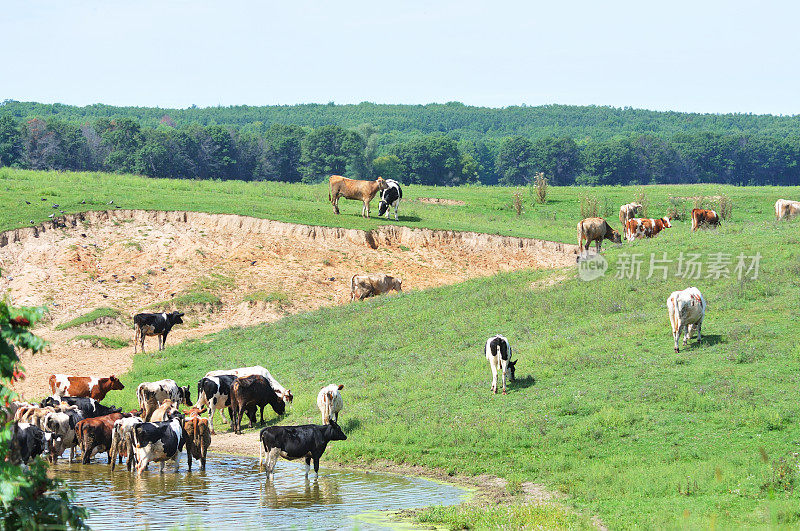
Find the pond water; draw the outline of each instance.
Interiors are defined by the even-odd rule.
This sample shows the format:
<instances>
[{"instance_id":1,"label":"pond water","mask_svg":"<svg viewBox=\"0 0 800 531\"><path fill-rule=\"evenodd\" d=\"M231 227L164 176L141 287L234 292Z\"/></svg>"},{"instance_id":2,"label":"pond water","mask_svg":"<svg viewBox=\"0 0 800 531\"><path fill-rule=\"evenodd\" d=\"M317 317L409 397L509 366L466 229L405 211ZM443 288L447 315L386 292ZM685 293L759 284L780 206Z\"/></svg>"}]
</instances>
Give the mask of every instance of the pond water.
<instances>
[{"instance_id":1,"label":"pond water","mask_svg":"<svg viewBox=\"0 0 800 531\"><path fill-rule=\"evenodd\" d=\"M321 468L319 477L315 478L313 469L306 480L304 462L279 461L273 481L267 481L265 473L259 470L257 458L209 454L206 470L188 472L183 455L180 472L175 473L173 463L167 462L164 474L158 473L158 464L152 464L140 479L127 471L124 464L112 473L103 455L99 461L88 465L61 460L54 468L55 473L75 489L76 501L92 511L87 523L94 529L166 529L174 527L196 527L206 529L253 529L257 528L280 529L380 529L391 527L390 523L363 517L366 513L436 505L451 505L461 503L469 492L464 489L419 478L348 470Z\"/></svg>"}]
</instances>

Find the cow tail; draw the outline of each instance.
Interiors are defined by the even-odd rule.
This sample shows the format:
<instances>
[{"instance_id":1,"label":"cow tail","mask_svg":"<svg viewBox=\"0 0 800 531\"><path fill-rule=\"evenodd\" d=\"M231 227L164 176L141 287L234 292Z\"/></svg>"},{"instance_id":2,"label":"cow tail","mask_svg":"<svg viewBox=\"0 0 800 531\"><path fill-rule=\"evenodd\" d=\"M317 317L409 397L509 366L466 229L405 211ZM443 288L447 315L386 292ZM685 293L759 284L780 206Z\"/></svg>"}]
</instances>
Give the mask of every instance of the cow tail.
<instances>
[{"instance_id":1,"label":"cow tail","mask_svg":"<svg viewBox=\"0 0 800 531\"><path fill-rule=\"evenodd\" d=\"M351 294L355 292L355 279L357 275L354 274L351 279Z\"/></svg>"},{"instance_id":2,"label":"cow tail","mask_svg":"<svg viewBox=\"0 0 800 531\"><path fill-rule=\"evenodd\" d=\"M199 428L199 423L200 417L196 416L192 418L193 432L193 443L196 448L201 449L203 445L202 438Z\"/></svg>"},{"instance_id":3,"label":"cow tail","mask_svg":"<svg viewBox=\"0 0 800 531\"><path fill-rule=\"evenodd\" d=\"M140 340L141 334L141 328L137 322L135 325L134 352L135 354L137 353L138 345Z\"/></svg>"},{"instance_id":4,"label":"cow tail","mask_svg":"<svg viewBox=\"0 0 800 531\"><path fill-rule=\"evenodd\" d=\"M144 414L145 410L145 403L144 390L141 386L137 388L137 398L139 405L139 407L143 414Z\"/></svg>"},{"instance_id":5,"label":"cow tail","mask_svg":"<svg viewBox=\"0 0 800 531\"><path fill-rule=\"evenodd\" d=\"M579 254L581 254L582 250L583 240L583 221L582 221L578 223L577 233L577 237L579 250Z\"/></svg>"}]
</instances>

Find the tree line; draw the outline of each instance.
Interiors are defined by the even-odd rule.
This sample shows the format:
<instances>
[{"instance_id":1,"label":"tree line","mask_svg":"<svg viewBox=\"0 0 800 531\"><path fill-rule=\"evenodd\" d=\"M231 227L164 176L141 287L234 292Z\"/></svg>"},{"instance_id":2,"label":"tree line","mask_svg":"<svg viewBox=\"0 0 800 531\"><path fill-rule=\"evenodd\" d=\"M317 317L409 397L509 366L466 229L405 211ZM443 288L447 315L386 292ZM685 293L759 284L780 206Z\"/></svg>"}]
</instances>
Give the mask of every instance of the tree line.
<instances>
[{"instance_id":1,"label":"tree line","mask_svg":"<svg viewBox=\"0 0 800 531\"><path fill-rule=\"evenodd\" d=\"M694 131L657 135L650 133L631 133L611 138L509 135L500 137L461 135L456 131L408 134L383 130L366 122L350 128L335 124L312 126L277 123L257 128L195 123L177 124L165 113L157 125L149 126L132 117L107 117L78 121L59 116L22 118L2 112L6 105L0 106L0 165L36 169L121 172L171 178L261 180L318 182L333 174L369 179L379 175L409 184L452 185L475 183L518 186L526 184L542 171L553 185L587 184L592 185L686 183L709 182L760 185L800 184L800 133L768 135L752 132Z\"/></svg>"}]
</instances>

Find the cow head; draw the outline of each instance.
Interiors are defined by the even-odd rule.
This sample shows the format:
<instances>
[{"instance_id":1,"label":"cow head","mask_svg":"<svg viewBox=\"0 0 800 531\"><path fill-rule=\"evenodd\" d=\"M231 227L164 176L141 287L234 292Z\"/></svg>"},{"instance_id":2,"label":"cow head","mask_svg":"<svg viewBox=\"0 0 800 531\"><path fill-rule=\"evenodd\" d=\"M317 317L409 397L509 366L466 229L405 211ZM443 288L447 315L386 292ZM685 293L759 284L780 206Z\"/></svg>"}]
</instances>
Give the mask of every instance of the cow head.
<instances>
[{"instance_id":1,"label":"cow head","mask_svg":"<svg viewBox=\"0 0 800 531\"><path fill-rule=\"evenodd\" d=\"M60 405L60 400L58 400L54 397L52 396L45 399L40 403L40 407L56 407L59 403Z\"/></svg>"},{"instance_id":2,"label":"cow head","mask_svg":"<svg viewBox=\"0 0 800 531\"><path fill-rule=\"evenodd\" d=\"M670 222L671 218L669 217L664 217L661 219L665 228L672 228L672 226Z\"/></svg>"},{"instance_id":3,"label":"cow head","mask_svg":"<svg viewBox=\"0 0 800 531\"><path fill-rule=\"evenodd\" d=\"M330 423L325 426L325 434L326 438L330 441L337 440L345 440L348 438L344 433L339 425L335 421L331 420Z\"/></svg>"},{"instance_id":4,"label":"cow head","mask_svg":"<svg viewBox=\"0 0 800 531\"><path fill-rule=\"evenodd\" d=\"M379 216L383 216L389 208L389 204L383 199L382 198L379 202L379 209L378 214Z\"/></svg>"},{"instance_id":5,"label":"cow head","mask_svg":"<svg viewBox=\"0 0 800 531\"><path fill-rule=\"evenodd\" d=\"M518 360L514 360L514 361L509 360L508 365L507 373L507 377L511 382L515 381L515 366Z\"/></svg>"},{"instance_id":6,"label":"cow head","mask_svg":"<svg viewBox=\"0 0 800 531\"><path fill-rule=\"evenodd\" d=\"M621 236L619 232L613 229L612 228L611 235L611 241L616 244L620 244L622 241Z\"/></svg>"},{"instance_id":7,"label":"cow head","mask_svg":"<svg viewBox=\"0 0 800 531\"><path fill-rule=\"evenodd\" d=\"M383 178L379 176L376 180L375 182L377 183L380 190L384 190L388 188L388 184L386 182Z\"/></svg>"},{"instance_id":8,"label":"cow head","mask_svg":"<svg viewBox=\"0 0 800 531\"><path fill-rule=\"evenodd\" d=\"M190 398L190 391L189 386L179 386L179 390L180 400L183 404L189 407L193 405Z\"/></svg>"},{"instance_id":9,"label":"cow head","mask_svg":"<svg viewBox=\"0 0 800 531\"><path fill-rule=\"evenodd\" d=\"M393 281L392 286L396 291L401 292L402 292L402 279L398 278L394 278Z\"/></svg>"},{"instance_id":10,"label":"cow head","mask_svg":"<svg viewBox=\"0 0 800 531\"><path fill-rule=\"evenodd\" d=\"M283 395L282 398L286 403L291 403L293 400L293 395L291 391L292 390L287 389L286 390Z\"/></svg>"},{"instance_id":11,"label":"cow head","mask_svg":"<svg viewBox=\"0 0 800 531\"><path fill-rule=\"evenodd\" d=\"M174 311L170 314L168 314L168 318L171 324L175 325L178 324L183 324L183 322L181 318L184 316L184 313L176 311Z\"/></svg>"},{"instance_id":12,"label":"cow head","mask_svg":"<svg viewBox=\"0 0 800 531\"><path fill-rule=\"evenodd\" d=\"M343 390L344 388L344 384L340 384L339 386L338 384L338 390Z\"/></svg>"},{"instance_id":13,"label":"cow head","mask_svg":"<svg viewBox=\"0 0 800 531\"><path fill-rule=\"evenodd\" d=\"M118 378L113 375L109 376L109 380L111 384L111 390L123 390L124 386Z\"/></svg>"}]
</instances>

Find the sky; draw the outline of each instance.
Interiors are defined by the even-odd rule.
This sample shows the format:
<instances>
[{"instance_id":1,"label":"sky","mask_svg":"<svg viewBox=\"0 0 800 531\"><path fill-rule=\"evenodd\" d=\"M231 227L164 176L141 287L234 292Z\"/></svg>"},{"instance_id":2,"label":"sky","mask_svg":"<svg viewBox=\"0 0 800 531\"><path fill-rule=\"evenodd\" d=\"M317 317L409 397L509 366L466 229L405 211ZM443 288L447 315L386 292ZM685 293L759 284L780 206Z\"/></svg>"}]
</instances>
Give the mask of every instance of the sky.
<instances>
[{"instance_id":1,"label":"sky","mask_svg":"<svg viewBox=\"0 0 800 531\"><path fill-rule=\"evenodd\" d=\"M457 101L470 105L495 107L555 104L593 105L710 113L800 114L800 3L760 1L583 2L557 1L334 1L135 1L1 0L0 33L3 37L0 100L166 107L372 102L418 104Z\"/></svg>"}]
</instances>

